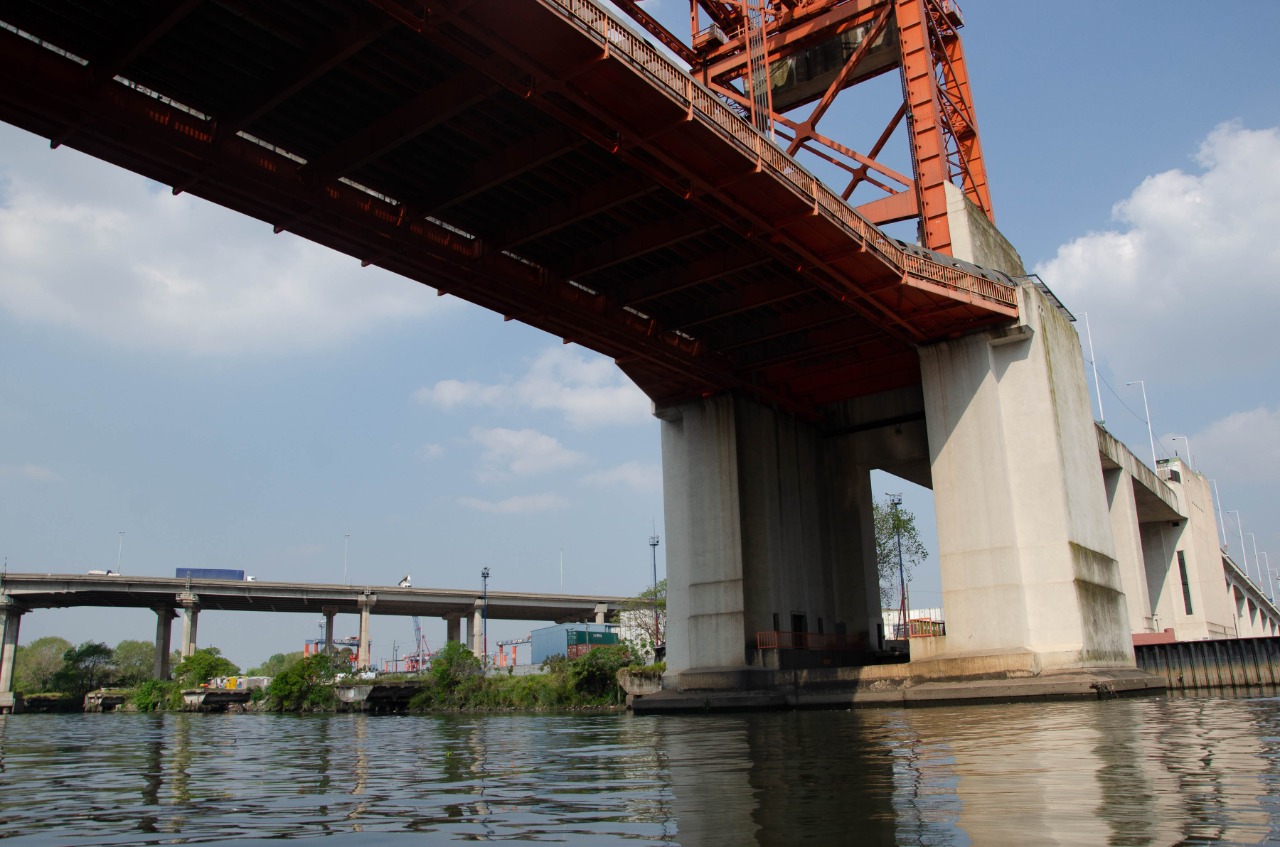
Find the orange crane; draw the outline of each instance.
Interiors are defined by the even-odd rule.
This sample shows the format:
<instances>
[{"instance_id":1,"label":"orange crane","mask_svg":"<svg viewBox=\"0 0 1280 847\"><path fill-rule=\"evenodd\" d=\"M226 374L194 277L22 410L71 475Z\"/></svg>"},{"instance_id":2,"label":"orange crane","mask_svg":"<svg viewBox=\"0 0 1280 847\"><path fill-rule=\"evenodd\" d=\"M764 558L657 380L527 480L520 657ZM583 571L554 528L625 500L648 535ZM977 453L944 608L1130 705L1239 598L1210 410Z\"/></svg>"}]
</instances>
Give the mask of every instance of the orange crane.
<instances>
[{"instance_id":1,"label":"orange crane","mask_svg":"<svg viewBox=\"0 0 1280 847\"><path fill-rule=\"evenodd\" d=\"M614 0L617 5L689 65L692 73L711 89L738 106L757 127L772 134L792 155L811 155L846 172L845 200L861 189L854 205L874 224L918 219L921 244L931 249L951 254L945 183L953 184L993 224L994 216L960 33L964 18L954 0L689 0L690 45L683 44L633 0ZM821 132L819 123L843 91L897 69L901 78L902 101L869 149L861 150ZM905 140L912 173L906 175L885 160L892 141Z\"/></svg>"}]
</instances>

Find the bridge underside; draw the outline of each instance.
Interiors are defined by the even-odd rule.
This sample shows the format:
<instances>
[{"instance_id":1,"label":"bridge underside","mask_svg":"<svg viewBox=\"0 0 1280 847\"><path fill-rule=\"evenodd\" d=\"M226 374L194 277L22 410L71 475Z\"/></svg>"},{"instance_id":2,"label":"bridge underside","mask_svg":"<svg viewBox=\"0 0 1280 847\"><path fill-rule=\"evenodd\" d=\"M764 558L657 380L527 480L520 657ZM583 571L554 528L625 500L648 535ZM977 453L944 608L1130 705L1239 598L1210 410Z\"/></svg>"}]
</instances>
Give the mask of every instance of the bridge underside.
<instances>
[{"instance_id":1,"label":"bridge underside","mask_svg":"<svg viewBox=\"0 0 1280 847\"><path fill-rule=\"evenodd\" d=\"M487 0L473 3L330 0L134 2L130 0L10 0L0 14L0 119L255 218L611 356L659 406L732 390L813 419L825 404L919 382L918 344L963 334L1017 315L1008 278L901 245L873 228L638 36L579 0Z\"/></svg>"}]
</instances>

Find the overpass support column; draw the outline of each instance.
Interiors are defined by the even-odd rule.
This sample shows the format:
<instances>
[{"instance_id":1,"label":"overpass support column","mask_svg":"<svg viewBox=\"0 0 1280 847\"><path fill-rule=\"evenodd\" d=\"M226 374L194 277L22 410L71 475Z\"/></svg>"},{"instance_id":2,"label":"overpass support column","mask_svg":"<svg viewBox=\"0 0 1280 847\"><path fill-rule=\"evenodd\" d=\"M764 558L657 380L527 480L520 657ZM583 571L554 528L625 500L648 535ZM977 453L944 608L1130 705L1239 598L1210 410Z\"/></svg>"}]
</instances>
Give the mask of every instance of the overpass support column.
<instances>
[{"instance_id":1,"label":"overpass support column","mask_svg":"<svg viewBox=\"0 0 1280 847\"><path fill-rule=\"evenodd\" d=\"M758 632L795 631L837 636L862 649L873 648L879 619L878 579L868 533L872 523L868 469L858 464L859 436L828 438L815 426L747 399L727 394L660 409L668 581L667 668L680 688L737 689L751 686L751 671L777 659L778 650L758 650Z\"/></svg>"},{"instance_id":2,"label":"overpass support column","mask_svg":"<svg viewBox=\"0 0 1280 847\"><path fill-rule=\"evenodd\" d=\"M445 617L446 627L446 643L462 641L461 631L462 629L462 618L454 613Z\"/></svg>"},{"instance_id":3,"label":"overpass support column","mask_svg":"<svg viewBox=\"0 0 1280 847\"><path fill-rule=\"evenodd\" d=\"M324 648L324 654L330 656L334 655L334 620L338 610L334 607L323 607L322 612L324 616L325 623Z\"/></svg>"},{"instance_id":4,"label":"overpass support column","mask_svg":"<svg viewBox=\"0 0 1280 847\"><path fill-rule=\"evenodd\" d=\"M467 625L467 640L469 648L475 656L483 660L485 649L483 643L484 619L484 610L483 601L476 599L472 612L468 618Z\"/></svg>"},{"instance_id":5,"label":"overpass support column","mask_svg":"<svg viewBox=\"0 0 1280 847\"><path fill-rule=\"evenodd\" d=\"M1143 548L1142 533L1135 498L1133 476L1123 468L1110 468L1103 471L1104 486L1118 565L1125 590L1129 621L1136 631L1155 632L1154 610L1149 600L1148 579Z\"/></svg>"},{"instance_id":6,"label":"overpass support column","mask_svg":"<svg viewBox=\"0 0 1280 847\"><path fill-rule=\"evenodd\" d=\"M197 647L197 632L199 609L199 600L198 596L189 592L185 592L177 597L184 610L184 616L181 655L184 659L194 654Z\"/></svg>"},{"instance_id":7,"label":"overpass support column","mask_svg":"<svg viewBox=\"0 0 1280 847\"><path fill-rule=\"evenodd\" d=\"M1106 668L1135 668L1129 621L1113 539L1079 340L1064 314L1033 285L1019 287L1020 324L921 347L920 355L938 533L947 636L911 640L912 663L919 676L960 676Z\"/></svg>"},{"instance_id":8,"label":"overpass support column","mask_svg":"<svg viewBox=\"0 0 1280 847\"><path fill-rule=\"evenodd\" d=\"M376 594L366 593L359 598L360 620L359 640L357 664L359 670L366 670L371 667L370 644L370 616L371 608L376 601Z\"/></svg>"},{"instance_id":9,"label":"overpass support column","mask_svg":"<svg viewBox=\"0 0 1280 847\"><path fill-rule=\"evenodd\" d=\"M14 707L13 693L14 667L19 636L20 618L26 611L18 602L7 596L0 596L0 661L0 706L10 710Z\"/></svg>"},{"instance_id":10,"label":"overpass support column","mask_svg":"<svg viewBox=\"0 0 1280 847\"><path fill-rule=\"evenodd\" d=\"M153 680L168 680L170 673L170 660L172 621L178 615L172 608L165 606L156 608L157 621L155 647L155 655L153 663Z\"/></svg>"},{"instance_id":11,"label":"overpass support column","mask_svg":"<svg viewBox=\"0 0 1280 847\"><path fill-rule=\"evenodd\" d=\"M597 624L605 624L608 607L606 603L597 603L595 609L594 616L594 622Z\"/></svg>"}]
</instances>

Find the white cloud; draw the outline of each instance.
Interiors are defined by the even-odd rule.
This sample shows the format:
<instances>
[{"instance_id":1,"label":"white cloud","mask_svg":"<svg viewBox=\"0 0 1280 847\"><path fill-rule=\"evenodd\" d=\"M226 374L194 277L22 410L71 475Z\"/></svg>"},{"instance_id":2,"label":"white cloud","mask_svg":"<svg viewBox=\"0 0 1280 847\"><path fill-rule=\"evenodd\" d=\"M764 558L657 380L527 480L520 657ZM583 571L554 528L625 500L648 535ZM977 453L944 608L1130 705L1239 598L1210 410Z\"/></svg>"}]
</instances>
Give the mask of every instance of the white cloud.
<instances>
[{"instance_id":1,"label":"white cloud","mask_svg":"<svg viewBox=\"0 0 1280 847\"><path fill-rule=\"evenodd\" d=\"M1112 210L1117 228L1082 236L1060 247L1055 258L1034 268L1074 311L1088 311L1099 358L1125 368L1124 373L1181 383L1210 380L1219 372L1226 348L1238 369L1271 372L1275 356L1272 317L1280 308L1280 286L1274 282L1280 260L1280 133L1280 129L1247 130L1236 124L1222 124L1207 136L1196 157L1199 173L1171 170L1147 178Z\"/></svg>"},{"instance_id":2,"label":"white cloud","mask_svg":"<svg viewBox=\"0 0 1280 847\"><path fill-rule=\"evenodd\" d=\"M527 514L563 509L567 504L563 498L553 493L544 493L536 495L517 496L497 501L490 501L469 497L459 498L458 502L469 508L495 514Z\"/></svg>"},{"instance_id":3,"label":"white cloud","mask_svg":"<svg viewBox=\"0 0 1280 847\"><path fill-rule=\"evenodd\" d=\"M1233 471L1241 476L1239 482L1242 486L1248 480L1265 481L1272 484L1280 475L1280 408L1271 409L1259 407L1252 410L1234 413L1215 421L1203 430L1190 437L1196 465L1221 469L1230 475Z\"/></svg>"},{"instance_id":4,"label":"white cloud","mask_svg":"<svg viewBox=\"0 0 1280 847\"><path fill-rule=\"evenodd\" d=\"M419 448L417 455L422 459L426 461L432 461L444 455L445 449L440 443L428 443Z\"/></svg>"},{"instance_id":5,"label":"white cloud","mask_svg":"<svg viewBox=\"0 0 1280 847\"><path fill-rule=\"evenodd\" d=\"M24 464L22 465L0 465L0 479L9 478L15 478L38 482L52 482L61 479L56 473L45 467L33 464Z\"/></svg>"},{"instance_id":6,"label":"white cloud","mask_svg":"<svg viewBox=\"0 0 1280 847\"><path fill-rule=\"evenodd\" d=\"M531 429L481 428L477 427L470 430L471 440L482 447L481 466L477 475L483 481L492 481L506 478L511 475L526 476L576 465L586 460L584 455L568 449L555 438Z\"/></svg>"},{"instance_id":7,"label":"white cloud","mask_svg":"<svg viewBox=\"0 0 1280 847\"><path fill-rule=\"evenodd\" d=\"M507 410L519 408L560 412L569 425L581 429L608 424L634 424L651 420L649 399L607 358L562 346L545 349L532 361L526 373L517 379L509 379L497 384L468 381L444 380L414 392L420 402L448 410L470 407L486 407Z\"/></svg>"},{"instance_id":8,"label":"white cloud","mask_svg":"<svg viewBox=\"0 0 1280 847\"><path fill-rule=\"evenodd\" d=\"M661 469L656 465L633 461L629 461L620 465L586 475L581 479L584 484L600 487L622 486L645 492L660 492L662 482Z\"/></svg>"},{"instance_id":9,"label":"white cloud","mask_svg":"<svg viewBox=\"0 0 1280 847\"><path fill-rule=\"evenodd\" d=\"M50 152L46 144L9 126L0 129L0 308L27 322L59 326L126 347L220 355L320 349L338 344L391 321L420 318L443 307L443 302L419 285L373 268L362 269L357 261L290 235L273 235L271 226L186 195L173 196L168 189L65 148Z\"/></svg>"}]
</instances>

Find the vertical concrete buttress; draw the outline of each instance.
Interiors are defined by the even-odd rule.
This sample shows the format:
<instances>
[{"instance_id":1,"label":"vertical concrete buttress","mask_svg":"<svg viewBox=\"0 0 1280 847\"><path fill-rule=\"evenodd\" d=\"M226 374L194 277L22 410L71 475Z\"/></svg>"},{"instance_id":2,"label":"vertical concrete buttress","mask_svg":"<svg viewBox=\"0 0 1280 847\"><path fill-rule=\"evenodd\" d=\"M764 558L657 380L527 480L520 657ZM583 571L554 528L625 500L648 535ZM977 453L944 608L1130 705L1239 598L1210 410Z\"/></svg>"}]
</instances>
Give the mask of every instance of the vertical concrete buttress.
<instances>
[{"instance_id":1,"label":"vertical concrete buttress","mask_svg":"<svg viewBox=\"0 0 1280 847\"><path fill-rule=\"evenodd\" d=\"M946 638L912 640L912 663L934 662L933 669L949 674L1134 666L1128 614L1116 554L1078 338L1064 315L1032 285L1019 287L1020 323L1016 327L994 330L922 347L920 352L947 626Z\"/></svg>"}]
</instances>

